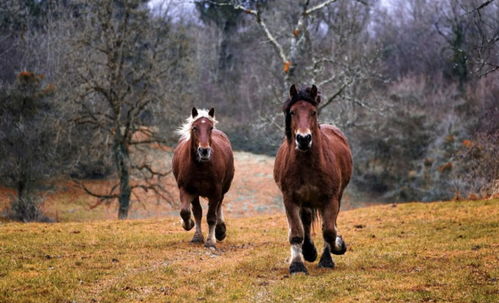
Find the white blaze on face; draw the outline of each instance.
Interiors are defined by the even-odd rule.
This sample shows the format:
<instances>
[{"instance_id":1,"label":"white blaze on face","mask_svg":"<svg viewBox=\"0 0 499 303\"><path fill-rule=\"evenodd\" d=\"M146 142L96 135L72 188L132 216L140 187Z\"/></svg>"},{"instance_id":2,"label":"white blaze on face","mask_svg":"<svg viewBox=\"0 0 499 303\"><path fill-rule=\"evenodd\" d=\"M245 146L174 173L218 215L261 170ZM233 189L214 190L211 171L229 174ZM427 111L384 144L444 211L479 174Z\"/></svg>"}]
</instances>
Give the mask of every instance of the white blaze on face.
<instances>
[{"instance_id":1,"label":"white blaze on face","mask_svg":"<svg viewBox=\"0 0 499 303\"><path fill-rule=\"evenodd\" d=\"M304 130L298 129L295 133L295 135L299 135L303 136L310 135L312 134L310 129L308 128Z\"/></svg>"}]
</instances>

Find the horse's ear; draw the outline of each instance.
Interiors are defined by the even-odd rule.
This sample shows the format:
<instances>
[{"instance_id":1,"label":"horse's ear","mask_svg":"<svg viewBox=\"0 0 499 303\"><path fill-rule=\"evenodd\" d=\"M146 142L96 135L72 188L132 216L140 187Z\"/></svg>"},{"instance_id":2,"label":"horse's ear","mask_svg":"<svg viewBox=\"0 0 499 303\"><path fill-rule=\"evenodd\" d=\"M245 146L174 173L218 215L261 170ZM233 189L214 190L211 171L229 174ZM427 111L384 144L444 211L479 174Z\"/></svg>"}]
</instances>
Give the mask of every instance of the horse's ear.
<instances>
[{"instance_id":1,"label":"horse's ear","mask_svg":"<svg viewBox=\"0 0 499 303\"><path fill-rule=\"evenodd\" d=\"M192 109L192 118L195 118L198 114L198 112L196 108L194 106Z\"/></svg>"},{"instance_id":2,"label":"horse's ear","mask_svg":"<svg viewBox=\"0 0 499 303\"><path fill-rule=\"evenodd\" d=\"M208 113L210 117L214 118L215 109L213 108L211 108Z\"/></svg>"},{"instance_id":3,"label":"horse's ear","mask_svg":"<svg viewBox=\"0 0 499 303\"><path fill-rule=\"evenodd\" d=\"M318 93L318 90L316 86L314 85L312 85L310 92L312 99L315 99Z\"/></svg>"},{"instance_id":4,"label":"horse's ear","mask_svg":"<svg viewBox=\"0 0 499 303\"><path fill-rule=\"evenodd\" d=\"M290 88L290 97L292 98L298 95L298 94L295 84L293 84Z\"/></svg>"}]
</instances>

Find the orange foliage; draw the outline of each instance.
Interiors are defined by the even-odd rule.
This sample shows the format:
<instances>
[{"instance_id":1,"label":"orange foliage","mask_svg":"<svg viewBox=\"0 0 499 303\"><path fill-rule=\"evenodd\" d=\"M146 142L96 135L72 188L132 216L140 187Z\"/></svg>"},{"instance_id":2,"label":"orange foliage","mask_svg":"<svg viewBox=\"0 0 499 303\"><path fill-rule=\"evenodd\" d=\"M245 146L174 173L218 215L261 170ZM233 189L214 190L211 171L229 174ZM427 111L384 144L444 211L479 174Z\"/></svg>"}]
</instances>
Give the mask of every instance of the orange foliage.
<instances>
[{"instance_id":1,"label":"orange foliage","mask_svg":"<svg viewBox=\"0 0 499 303\"><path fill-rule=\"evenodd\" d=\"M453 166L451 162L448 162L438 167L438 170L442 173L446 172L450 172L452 170L452 166Z\"/></svg>"},{"instance_id":2,"label":"orange foliage","mask_svg":"<svg viewBox=\"0 0 499 303\"><path fill-rule=\"evenodd\" d=\"M473 143L471 140L463 140L462 144L467 148L472 148L474 144Z\"/></svg>"},{"instance_id":3,"label":"orange foliage","mask_svg":"<svg viewBox=\"0 0 499 303\"><path fill-rule=\"evenodd\" d=\"M291 63L290 61L286 61L285 63L284 61L283 67L283 71L286 73L289 71Z\"/></svg>"},{"instance_id":4,"label":"orange foliage","mask_svg":"<svg viewBox=\"0 0 499 303\"><path fill-rule=\"evenodd\" d=\"M18 74L18 78L24 79L33 78L34 76L35 75L31 72L27 71L23 71Z\"/></svg>"},{"instance_id":5,"label":"orange foliage","mask_svg":"<svg viewBox=\"0 0 499 303\"><path fill-rule=\"evenodd\" d=\"M300 34L300 30L296 29L294 30L293 30L292 34L296 37Z\"/></svg>"},{"instance_id":6,"label":"orange foliage","mask_svg":"<svg viewBox=\"0 0 499 303\"><path fill-rule=\"evenodd\" d=\"M55 85L51 84L49 84L43 89L43 93L46 94L50 94L54 92L56 88Z\"/></svg>"}]
</instances>

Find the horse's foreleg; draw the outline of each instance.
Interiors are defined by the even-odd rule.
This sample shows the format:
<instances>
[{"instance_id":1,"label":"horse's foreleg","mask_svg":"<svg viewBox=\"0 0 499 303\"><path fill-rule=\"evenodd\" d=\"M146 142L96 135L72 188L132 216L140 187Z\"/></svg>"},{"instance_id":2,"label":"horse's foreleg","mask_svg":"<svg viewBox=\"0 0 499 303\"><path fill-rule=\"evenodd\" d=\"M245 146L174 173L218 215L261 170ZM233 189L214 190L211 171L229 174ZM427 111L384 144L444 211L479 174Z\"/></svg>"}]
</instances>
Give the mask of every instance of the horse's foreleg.
<instances>
[{"instance_id":1,"label":"horse's foreleg","mask_svg":"<svg viewBox=\"0 0 499 303\"><path fill-rule=\"evenodd\" d=\"M337 199L333 199L321 210L323 221L323 227L324 249L323 253L319 262L319 267L334 268L335 265L330 253L337 254L344 254L346 250L346 246L343 241L342 237L337 235L336 220L339 209L339 205Z\"/></svg>"},{"instance_id":2,"label":"horse's foreleg","mask_svg":"<svg viewBox=\"0 0 499 303\"><path fill-rule=\"evenodd\" d=\"M226 226L224 220L223 210L222 206L223 196L218 205L217 212L217 221L215 231L215 236L218 241L221 241L225 239L226 235Z\"/></svg>"},{"instance_id":3,"label":"horse's foreleg","mask_svg":"<svg viewBox=\"0 0 499 303\"><path fill-rule=\"evenodd\" d=\"M304 229L304 240L302 248L303 255L306 261L310 262L314 262L317 257L317 251L311 237L311 227L313 220L313 215L312 210L306 208L302 208L300 214Z\"/></svg>"},{"instance_id":4,"label":"horse's foreleg","mask_svg":"<svg viewBox=\"0 0 499 303\"><path fill-rule=\"evenodd\" d=\"M194 196L185 191L183 188L179 188L180 192L181 208L180 215L182 219L183 220L182 225L185 230L191 230L194 226L194 222L191 217L191 202L193 201L194 197Z\"/></svg>"},{"instance_id":5,"label":"horse's foreleg","mask_svg":"<svg viewBox=\"0 0 499 303\"><path fill-rule=\"evenodd\" d=\"M289 241L291 246L291 250L290 265L289 270L291 274L302 272L307 274L307 270L304 264L304 260L302 252L302 246L304 239L304 230L300 216L300 207L288 199L285 198L284 202L288 221L289 229Z\"/></svg>"},{"instance_id":6,"label":"horse's foreleg","mask_svg":"<svg viewBox=\"0 0 499 303\"><path fill-rule=\"evenodd\" d=\"M217 218L218 206L220 202L219 199L209 199L208 209L207 216L207 220L209 231L207 238L207 240L205 243L205 247L216 247L215 229L217 221Z\"/></svg>"},{"instance_id":7,"label":"horse's foreleg","mask_svg":"<svg viewBox=\"0 0 499 303\"><path fill-rule=\"evenodd\" d=\"M196 243L203 243L204 241L204 237L203 237L201 224L202 218L202 208L200 204L199 197L196 197L192 202L192 209L195 220L195 224L196 228L194 235L191 241L191 242Z\"/></svg>"}]
</instances>

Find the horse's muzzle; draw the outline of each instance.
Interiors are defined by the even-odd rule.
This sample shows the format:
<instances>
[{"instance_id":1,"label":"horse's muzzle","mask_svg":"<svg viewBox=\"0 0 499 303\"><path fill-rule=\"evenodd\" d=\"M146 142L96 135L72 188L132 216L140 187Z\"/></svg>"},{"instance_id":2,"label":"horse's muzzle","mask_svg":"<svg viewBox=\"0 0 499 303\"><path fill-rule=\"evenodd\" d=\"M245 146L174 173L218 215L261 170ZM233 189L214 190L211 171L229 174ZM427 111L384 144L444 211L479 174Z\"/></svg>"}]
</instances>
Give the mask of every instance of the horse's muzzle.
<instances>
[{"instance_id":1,"label":"horse's muzzle","mask_svg":"<svg viewBox=\"0 0 499 303\"><path fill-rule=\"evenodd\" d=\"M306 151L310 149L312 144L312 136L313 135L309 134L304 135L298 134L296 136L296 145L297 149L302 151Z\"/></svg>"},{"instance_id":2,"label":"horse's muzzle","mask_svg":"<svg viewBox=\"0 0 499 303\"><path fill-rule=\"evenodd\" d=\"M209 161L211 157L211 148L206 148L198 147L197 151L198 157L200 161Z\"/></svg>"}]
</instances>

